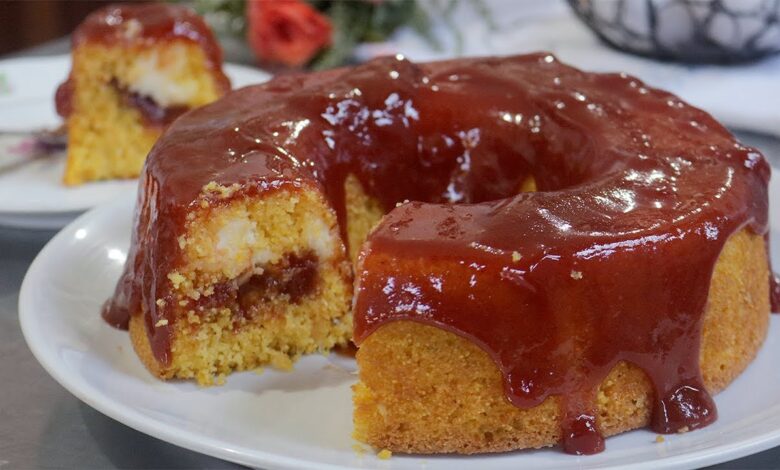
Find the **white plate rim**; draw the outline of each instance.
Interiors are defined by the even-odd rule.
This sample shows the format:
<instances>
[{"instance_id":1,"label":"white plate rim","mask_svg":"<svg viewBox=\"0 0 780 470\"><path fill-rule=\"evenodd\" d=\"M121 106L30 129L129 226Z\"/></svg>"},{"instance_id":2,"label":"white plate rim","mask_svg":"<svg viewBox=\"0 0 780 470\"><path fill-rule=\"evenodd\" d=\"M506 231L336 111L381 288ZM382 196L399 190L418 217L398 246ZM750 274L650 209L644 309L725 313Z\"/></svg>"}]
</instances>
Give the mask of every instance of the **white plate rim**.
<instances>
[{"instance_id":1,"label":"white plate rim","mask_svg":"<svg viewBox=\"0 0 780 470\"><path fill-rule=\"evenodd\" d=\"M124 199L105 204L89 211L76 219L47 243L32 263L23 281L19 297L19 318L24 337L35 358L54 379L80 400L104 414L141 432L181 447L240 464L285 469L314 468L330 469L345 468L338 465L293 457L239 446L233 446L179 427L155 421L86 383L76 380L56 367L58 362L45 347L45 338L39 338L34 323L35 316L31 309L36 279L40 278L44 261L57 246L73 236L80 226L106 212L114 212L123 205L130 205L131 201ZM760 435L718 445L716 451L711 448L692 451L632 464L630 468L692 468L724 462L756 453L777 446L780 442L780 428L772 432L767 432ZM622 464L603 468L628 468ZM780 318L773 318L773 322L780 322Z\"/></svg>"}]
</instances>

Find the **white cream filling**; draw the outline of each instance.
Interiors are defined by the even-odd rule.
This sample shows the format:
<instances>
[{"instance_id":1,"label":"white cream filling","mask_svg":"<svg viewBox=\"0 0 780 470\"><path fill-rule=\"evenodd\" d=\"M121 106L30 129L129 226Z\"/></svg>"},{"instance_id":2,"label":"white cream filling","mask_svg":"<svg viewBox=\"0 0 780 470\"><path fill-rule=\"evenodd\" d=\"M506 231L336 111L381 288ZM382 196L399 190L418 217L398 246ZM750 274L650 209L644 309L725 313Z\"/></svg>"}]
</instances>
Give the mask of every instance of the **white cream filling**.
<instances>
[{"instance_id":1,"label":"white cream filling","mask_svg":"<svg viewBox=\"0 0 780 470\"><path fill-rule=\"evenodd\" d=\"M246 219L233 219L226 224L219 230L216 248L222 258L234 261L238 261L245 256L245 250L250 246L254 245L256 241L256 231L253 223Z\"/></svg>"},{"instance_id":2,"label":"white cream filling","mask_svg":"<svg viewBox=\"0 0 780 470\"><path fill-rule=\"evenodd\" d=\"M237 275L277 261L285 254L277 253L267 248L257 247L259 237L254 223L248 219L233 219L220 228L217 234L216 249L220 260L227 260L233 265L239 268L236 273L231 274ZM306 222L302 230L307 245L301 252L312 250L321 261L329 260L334 256L337 239L334 233L321 218L312 218Z\"/></svg>"},{"instance_id":3,"label":"white cream filling","mask_svg":"<svg viewBox=\"0 0 780 470\"><path fill-rule=\"evenodd\" d=\"M317 255L322 260L328 260L333 256L335 240L332 232L322 219L318 218L311 218L303 229L305 235L309 246Z\"/></svg>"},{"instance_id":4,"label":"white cream filling","mask_svg":"<svg viewBox=\"0 0 780 470\"><path fill-rule=\"evenodd\" d=\"M149 97L162 107L168 107L188 104L196 97L198 90L197 81L187 74L187 48L179 44L175 44L166 47L162 50L154 49L140 53L131 66L127 83L125 84L130 91Z\"/></svg>"}]
</instances>

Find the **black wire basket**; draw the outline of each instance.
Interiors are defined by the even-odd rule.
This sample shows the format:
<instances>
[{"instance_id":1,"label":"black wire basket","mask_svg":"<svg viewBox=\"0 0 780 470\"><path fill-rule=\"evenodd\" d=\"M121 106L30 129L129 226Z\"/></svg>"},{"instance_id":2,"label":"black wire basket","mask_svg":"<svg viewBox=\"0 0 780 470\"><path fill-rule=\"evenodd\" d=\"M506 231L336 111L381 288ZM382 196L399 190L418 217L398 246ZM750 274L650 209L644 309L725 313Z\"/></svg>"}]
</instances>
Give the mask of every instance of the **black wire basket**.
<instances>
[{"instance_id":1,"label":"black wire basket","mask_svg":"<svg viewBox=\"0 0 780 470\"><path fill-rule=\"evenodd\" d=\"M731 63L755 60L780 51L780 0L568 0L575 12L604 42L618 49L653 58L691 63Z\"/></svg>"}]
</instances>

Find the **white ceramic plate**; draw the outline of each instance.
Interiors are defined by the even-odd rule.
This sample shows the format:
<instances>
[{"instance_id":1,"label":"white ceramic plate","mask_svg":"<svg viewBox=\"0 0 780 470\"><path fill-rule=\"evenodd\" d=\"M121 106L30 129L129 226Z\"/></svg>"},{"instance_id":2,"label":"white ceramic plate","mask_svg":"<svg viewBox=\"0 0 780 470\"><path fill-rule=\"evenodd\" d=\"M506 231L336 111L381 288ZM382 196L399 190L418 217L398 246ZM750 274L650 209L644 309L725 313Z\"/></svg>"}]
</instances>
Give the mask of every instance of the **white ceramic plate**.
<instances>
[{"instance_id":1,"label":"white ceramic plate","mask_svg":"<svg viewBox=\"0 0 780 470\"><path fill-rule=\"evenodd\" d=\"M72 188L62 185L61 180L65 163L64 152L14 167L10 172L1 170L5 165L22 160L20 145L24 145L21 138L0 137L0 225L28 228L49 229L61 228L82 212L110 199L127 194L134 194L137 185L136 180L122 180L91 183ZM56 129L61 123L61 119L56 113L54 106L54 94L57 87L66 77L70 69L70 57L66 55L16 59L0 61L0 133L15 132L27 132L44 129ZM260 70L233 64L225 64L225 71L235 87L262 82L270 78L268 74Z\"/></svg>"},{"instance_id":2,"label":"white ceramic plate","mask_svg":"<svg viewBox=\"0 0 780 470\"><path fill-rule=\"evenodd\" d=\"M607 451L591 457L568 456L556 448L485 456L394 456L388 461L378 460L370 450L362 455L353 449L350 386L354 381L354 361L338 356L307 356L297 363L293 372L238 373L230 376L225 386L202 389L189 382L162 382L152 377L135 357L127 333L110 328L98 315L102 303L112 293L128 249L134 198L127 197L84 214L51 240L31 265L21 288L19 310L23 333L35 357L57 381L80 399L105 414L136 429L177 445L235 462L266 468L389 468L449 469L466 465L481 469L518 468L600 468L630 466L634 468L692 468L737 458L780 444L780 375L775 362L780 355L780 317L772 317L769 336L757 359L728 389L716 397L720 417L714 425L689 434L668 436L659 444L654 433L642 429L607 439ZM780 247L780 204L772 206L772 246ZM771 186L771 200L780 202L780 181ZM780 257L774 257L775 266L780 266Z\"/></svg>"}]
</instances>

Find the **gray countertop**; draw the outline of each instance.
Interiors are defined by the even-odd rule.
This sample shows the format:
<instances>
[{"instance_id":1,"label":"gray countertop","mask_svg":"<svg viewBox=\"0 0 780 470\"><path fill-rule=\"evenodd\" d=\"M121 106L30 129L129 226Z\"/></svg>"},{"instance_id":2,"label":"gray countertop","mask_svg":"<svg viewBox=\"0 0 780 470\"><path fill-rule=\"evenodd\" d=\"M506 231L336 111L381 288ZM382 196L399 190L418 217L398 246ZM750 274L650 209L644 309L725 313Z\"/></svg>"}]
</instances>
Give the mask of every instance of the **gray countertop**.
<instances>
[{"instance_id":1,"label":"gray countertop","mask_svg":"<svg viewBox=\"0 0 780 470\"><path fill-rule=\"evenodd\" d=\"M18 294L24 275L32 260L55 232L27 231L0 227L0 468L239 468L239 466L186 450L143 434L105 416L82 403L53 380L34 359L23 339L18 320ZM711 468L755 469L780 468L780 447L723 464ZM739 133L742 140L761 149L777 167L780 163L780 140L756 135ZM20 55L44 55L67 52L68 40L60 40L25 52ZM228 59L233 55L228 48Z\"/></svg>"}]
</instances>

